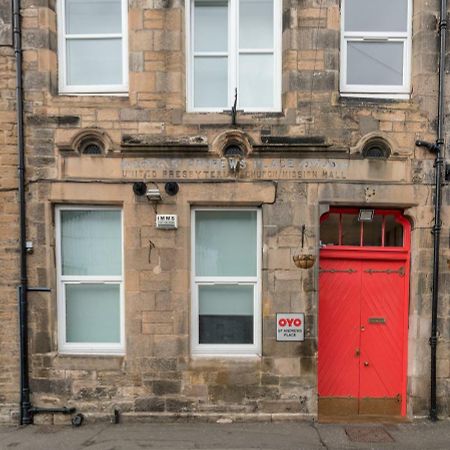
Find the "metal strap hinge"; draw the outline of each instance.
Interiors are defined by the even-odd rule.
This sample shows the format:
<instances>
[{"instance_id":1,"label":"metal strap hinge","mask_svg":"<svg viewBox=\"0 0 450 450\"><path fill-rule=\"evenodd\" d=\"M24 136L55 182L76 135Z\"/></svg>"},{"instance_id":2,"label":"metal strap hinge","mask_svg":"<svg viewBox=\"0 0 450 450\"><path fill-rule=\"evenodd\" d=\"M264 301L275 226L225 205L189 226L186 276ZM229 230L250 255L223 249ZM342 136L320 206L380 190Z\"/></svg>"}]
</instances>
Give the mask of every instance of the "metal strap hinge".
<instances>
[{"instance_id":1,"label":"metal strap hinge","mask_svg":"<svg viewBox=\"0 0 450 450\"><path fill-rule=\"evenodd\" d=\"M380 273L393 274L397 273L398 274L402 277L405 276L405 269L403 266L396 270L391 269L379 270L371 269L371 268L364 271L365 273L369 273L371 275L375 273Z\"/></svg>"}]
</instances>

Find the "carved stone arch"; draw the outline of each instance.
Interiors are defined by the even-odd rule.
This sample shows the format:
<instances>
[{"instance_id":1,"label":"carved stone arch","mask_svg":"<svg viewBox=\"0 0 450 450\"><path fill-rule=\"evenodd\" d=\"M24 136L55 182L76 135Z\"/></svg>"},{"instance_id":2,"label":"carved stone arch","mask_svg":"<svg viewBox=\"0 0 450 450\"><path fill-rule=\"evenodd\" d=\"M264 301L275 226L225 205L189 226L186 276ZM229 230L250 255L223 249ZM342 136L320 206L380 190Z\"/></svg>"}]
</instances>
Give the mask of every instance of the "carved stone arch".
<instances>
[{"instance_id":1,"label":"carved stone arch","mask_svg":"<svg viewBox=\"0 0 450 450\"><path fill-rule=\"evenodd\" d=\"M361 138L355 147L351 147L351 154L361 154L363 158L374 159L388 159L391 155L397 153L393 150L397 148L397 146L395 142L389 136L384 133L374 132L366 135Z\"/></svg>"},{"instance_id":2,"label":"carved stone arch","mask_svg":"<svg viewBox=\"0 0 450 450\"><path fill-rule=\"evenodd\" d=\"M78 155L104 155L114 151L113 142L107 133L100 129L92 128L88 128L82 130L74 135L68 144L59 145L60 152L61 151Z\"/></svg>"},{"instance_id":3,"label":"carved stone arch","mask_svg":"<svg viewBox=\"0 0 450 450\"><path fill-rule=\"evenodd\" d=\"M239 130L228 130L222 133L221 133L215 137L211 145L211 152L220 156L225 157L229 156L231 152L238 153L241 158L246 158L253 150L253 141L250 136Z\"/></svg>"}]
</instances>

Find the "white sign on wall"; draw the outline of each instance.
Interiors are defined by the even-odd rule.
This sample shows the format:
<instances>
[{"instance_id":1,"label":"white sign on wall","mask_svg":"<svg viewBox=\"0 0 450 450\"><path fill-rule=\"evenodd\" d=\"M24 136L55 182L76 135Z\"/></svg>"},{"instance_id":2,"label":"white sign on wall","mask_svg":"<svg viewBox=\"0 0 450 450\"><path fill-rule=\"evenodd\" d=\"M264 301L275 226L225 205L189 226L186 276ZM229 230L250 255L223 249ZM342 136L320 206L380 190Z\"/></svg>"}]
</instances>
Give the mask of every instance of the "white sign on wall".
<instances>
[{"instance_id":1,"label":"white sign on wall","mask_svg":"<svg viewBox=\"0 0 450 450\"><path fill-rule=\"evenodd\" d=\"M277 337L277 341L304 341L304 313L277 313L276 315Z\"/></svg>"},{"instance_id":2,"label":"white sign on wall","mask_svg":"<svg viewBox=\"0 0 450 450\"><path fill-rule=\"evenodd\" d=\"M171 214L158 214L156 217L156 228L161 229L176 229L177 227L177 215Z\"/></svg>"}]
</instances>

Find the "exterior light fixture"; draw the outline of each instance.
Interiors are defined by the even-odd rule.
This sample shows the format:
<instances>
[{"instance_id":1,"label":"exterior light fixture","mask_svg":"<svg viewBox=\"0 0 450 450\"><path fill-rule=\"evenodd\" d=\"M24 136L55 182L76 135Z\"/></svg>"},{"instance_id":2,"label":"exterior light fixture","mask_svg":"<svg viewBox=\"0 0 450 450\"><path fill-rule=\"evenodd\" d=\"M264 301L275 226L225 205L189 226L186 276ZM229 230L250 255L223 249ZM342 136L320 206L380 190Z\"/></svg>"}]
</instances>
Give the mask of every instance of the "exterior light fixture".
<instances>
[{"instance_id":1,"label":"exterior light fixture","mask_svg":"<svg viewBox=\"0 0 450 450\"><path fill-rule=\"evenodd\" d=\"M372 209L361 209L359 212L358 221L361 222L372 222L374 217L374 210Z\"/></svg>"},{"instance_id":2,"label":"exterior light fixture","mask_svg":"<svg viewBox=\"0 0 450 450\"><path fill-rule=\"evenodd\" d=\"M161 193L158 188L159 187L154 187L156 188L147 189L146 195L147 199L151 202L156 203L160 202L162 199Z\"/></svg>"}]
</instances>

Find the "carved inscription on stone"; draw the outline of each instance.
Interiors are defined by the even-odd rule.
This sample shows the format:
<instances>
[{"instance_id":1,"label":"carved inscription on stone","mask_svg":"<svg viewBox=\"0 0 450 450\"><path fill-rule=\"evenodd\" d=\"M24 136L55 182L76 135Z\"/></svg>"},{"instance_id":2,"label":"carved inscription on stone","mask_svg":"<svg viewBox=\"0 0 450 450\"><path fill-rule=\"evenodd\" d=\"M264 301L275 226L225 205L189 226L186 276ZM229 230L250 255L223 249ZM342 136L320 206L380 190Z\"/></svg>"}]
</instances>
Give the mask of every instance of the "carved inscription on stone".
<instances>
[{"instance_id":1,"label":"carved inscription on stone","mask_svg":"<svg viewBox=\"0 0 450 450\"><path fill-rule=\"evenodd\" d=\"M334 179L346 180L347 161L316 160L310 159L285 159L281 158L269 159L253 159L241 160L237 162L240 166L239 171L235 171L230 165L230 160L223 158L215 159L130 159L122 160L121 165L122 177L133 179L141 179L212 180L216 179L223 180L232 179L269 180Z\"/></svg>"}]
</instances>

